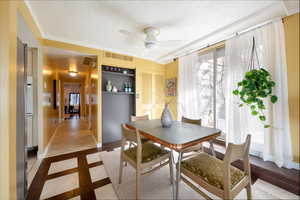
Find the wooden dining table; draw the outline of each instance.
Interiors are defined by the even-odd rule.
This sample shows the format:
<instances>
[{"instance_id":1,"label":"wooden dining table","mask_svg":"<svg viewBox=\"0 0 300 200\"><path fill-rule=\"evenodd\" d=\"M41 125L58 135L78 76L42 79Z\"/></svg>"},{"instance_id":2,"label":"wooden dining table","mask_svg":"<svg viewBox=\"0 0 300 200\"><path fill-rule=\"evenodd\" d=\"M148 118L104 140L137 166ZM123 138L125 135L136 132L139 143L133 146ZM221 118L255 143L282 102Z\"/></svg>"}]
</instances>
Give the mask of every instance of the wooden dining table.
<instances>
[{"instance_id":1,"label":"wooden dining table","mask_svg":"<svg viewBox=\"0 0 300 200\"><path fill-rule=\"evenodd\" d=\"M197 125L178 121L174 121L170 128L163 128L159 119L153 120L144 120L125 123L128 127L134 129L138 129L140 134L156 143L160 144L166 147L171 149L171 158L172 162L171 177L174 181L172 189L173 193L173 199L178 199L179 195L179 186L181 174L180 169L181 162L183 153L185 149L203 142L210 142L210 149L215 156L212 141L221 134L221 130ZM175 179L173 175L176 168L176 174ZM177 157L177 162L175 158L175 157Z\"/></svg>"}]
</instances>

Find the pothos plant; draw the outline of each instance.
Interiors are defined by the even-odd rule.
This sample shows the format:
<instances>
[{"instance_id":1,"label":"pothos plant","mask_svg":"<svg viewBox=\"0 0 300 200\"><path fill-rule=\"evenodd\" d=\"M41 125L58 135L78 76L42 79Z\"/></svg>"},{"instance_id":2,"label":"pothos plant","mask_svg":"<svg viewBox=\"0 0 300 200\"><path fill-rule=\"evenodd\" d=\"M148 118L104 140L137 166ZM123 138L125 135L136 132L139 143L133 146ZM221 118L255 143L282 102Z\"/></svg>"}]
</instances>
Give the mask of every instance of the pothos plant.
<instances>
[{"instance_id":1,"label":"pothos plant","mask_svg":"<svg viewBox=\"0 0 300 200\"><path fill-rule=\"evenodd\" d=\"M241 108L244 104L250 107L252 116L258 116L261 121L266 121L266 117L263 112L266 108L264 104L263 99L270 97L270 100L273 104L277 102L278 98L277 96L272 94L272 89L275 85L275 81L272 81L270 73L262 68L259 69L254 69L250 71L246 72L243 80L238 83L238 88L233 91L233 94L239 96L242 103L238 104ZM267 128L271 126L265 124L264 127Z\"/></svg>"},{"instance_id":2,"label":"pothos plant","mask_svg":"<svg viewBox=\"0 0 300 200\"><path fill-rule=\"evenodd\" d=\"M238 86L237 89L233 90L233 94L240 97L241 103L238 105L241 107L245 105L249 106L252 115L257 116L262 122L266 122L266 117L263 112L266 108L263 100L266 98L270 98L270 100L273 104L277 102L278 98L277 96L272 94L273 90L272 89L276 85L274 81L272 81L271 74L266 70L262 68L254 69L254 65L253 56L255 52L257 56L255 48L255 41L253 37L253 42L251 58L250 66L248 72L246 72L242 81L238 82ZM268 128L271 126L265 123L264 128Z\"/></svg>"}]
</instances>

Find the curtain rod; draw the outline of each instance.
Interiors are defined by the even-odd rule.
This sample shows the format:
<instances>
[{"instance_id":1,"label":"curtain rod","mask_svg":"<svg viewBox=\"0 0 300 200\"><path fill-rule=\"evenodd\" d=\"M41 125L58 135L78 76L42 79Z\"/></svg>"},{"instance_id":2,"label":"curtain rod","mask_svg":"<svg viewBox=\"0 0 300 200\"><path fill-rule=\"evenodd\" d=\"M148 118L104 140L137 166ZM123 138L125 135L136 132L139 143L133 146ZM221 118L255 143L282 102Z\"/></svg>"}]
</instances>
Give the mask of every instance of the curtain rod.
<instances>
[{"instance_id":1,"label":"curtain rod","mask_svg":"<svg viewBox=\"0 0 300 200\"><path fill-rule=\"evenodd\" d=\"M230 39L244 34L262 27L264 26L280 20L283 20L282 17L277 17L272 19L264 22L247 28L241 31L238 31L222 39L216 41L212 43L208 43L207 45L204 45L198 49L186 52L182 54L179 54L179 55L175 57L178 58L191 54L195 52L200 51L204 49L222 42L226 42L225 41Z\"/></svg>"}]
</instances>

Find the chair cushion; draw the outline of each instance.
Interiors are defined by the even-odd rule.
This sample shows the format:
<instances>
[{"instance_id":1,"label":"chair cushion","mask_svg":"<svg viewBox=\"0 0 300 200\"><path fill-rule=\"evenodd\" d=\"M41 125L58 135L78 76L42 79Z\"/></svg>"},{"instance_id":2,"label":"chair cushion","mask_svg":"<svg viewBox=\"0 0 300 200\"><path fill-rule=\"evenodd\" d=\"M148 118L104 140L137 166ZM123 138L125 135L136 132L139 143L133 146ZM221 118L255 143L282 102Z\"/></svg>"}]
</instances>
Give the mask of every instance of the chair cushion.
<instances>
[{"instance_id":1,"label":"chair cushion","mask_svg":"<svg viewBox=\"0 0 300 200\"><path fill-rule=\"evenodd\" d=\"M142 163L144 163L149 162L165 155L169 153L170 152L159 147L158 146L151 143L143 143L142 146ZM133 160L137 161L136 160L137 152L137 146L130 148L124 151L125 154Z\"/></svg>"},{"instance_id":2,"label":"chair cushion","mask_svg":"<svg viewBox=\"0 0 300 200\"><path fill-rule=\"evenodd\" d=\"M220 189L224 189L223 167L223 161L216 158L206 153L200 153L199 155L183 161L181 163L182 168L183 168L189 171L200 178L205 181L209 184L214 186ZM231 188L232 188L245 176L244 172L232 166L230 167L231 179Z\"/></svg>"}]
</instances>

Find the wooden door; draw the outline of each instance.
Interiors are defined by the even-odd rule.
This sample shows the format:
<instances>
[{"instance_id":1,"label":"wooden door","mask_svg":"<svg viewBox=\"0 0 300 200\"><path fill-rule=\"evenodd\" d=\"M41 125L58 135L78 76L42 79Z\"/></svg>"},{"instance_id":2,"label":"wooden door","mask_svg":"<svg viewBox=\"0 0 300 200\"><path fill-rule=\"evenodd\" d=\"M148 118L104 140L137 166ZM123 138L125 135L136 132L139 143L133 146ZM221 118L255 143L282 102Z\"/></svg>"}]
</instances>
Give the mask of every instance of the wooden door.
<instances>
[{"instance_id":1,"label":"wooden door","mask_svg":"<svg viewBox=\"0 0 300 200\"><path fill-rule=\"evenodd\" d=\"M145 115L149 115L150 119L156 119L160 118L164 105L165 101L164 88L164 75L162 74L157 73L153 72L143 72L145 71L137 73L136 86L137 91L136 100L136 115L138 116Z\"/></svg>"},{"instance_id":2,"label":"wooden door","mask_svg":"<svg viewBox=\"0 0 300 200\"><path fill-rule=\"evenodd\" d=\"M164 86L165 80L163 75L159 74L154 74L152 75L153 83L153 89L152 96L153 100L152 113L153 118L157 119L161 117L161 114L164 108L165 100L165 91Z\"/></svg>"}]
</instances>

